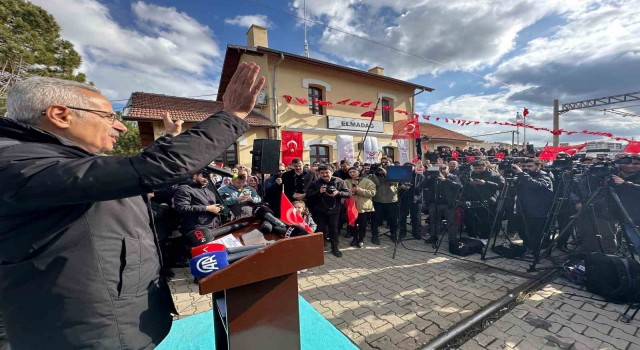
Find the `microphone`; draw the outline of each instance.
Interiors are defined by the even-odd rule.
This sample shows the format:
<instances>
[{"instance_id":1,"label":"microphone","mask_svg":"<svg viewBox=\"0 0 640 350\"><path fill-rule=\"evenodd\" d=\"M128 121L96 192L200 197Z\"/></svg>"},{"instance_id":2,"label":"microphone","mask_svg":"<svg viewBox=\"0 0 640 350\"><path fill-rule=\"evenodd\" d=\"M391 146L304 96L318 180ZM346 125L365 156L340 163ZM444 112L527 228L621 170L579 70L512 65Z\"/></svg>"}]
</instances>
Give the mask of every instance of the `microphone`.
<instances>
[{"instance_id":1,"label":"microphone","mask_svg":"<svg viewBox=\"0 0 640 350\"><path fill-rule=\"evenodd\" d=\"M212 252L201 254L196 257L191 259L189 263L190 267L191 274L195 277L202 277L207 276L219 270L228 266L229 264L227 260L228 255L226 251L218 251L216 252Z\"/></svg>"},{"instance_id":2,"label":"microphone","mask_svg":"<svg viewBox=\"0 0 640 350\"><path fill-rule=\"evenodd\" d=\"M265 206L257 206L254 212L254 216L264 221L266 221L271 224L274 228L277 227L281 227L286 228L287 226L286 224L277 218L273 215L273 211L269 208Z\"/></svg>"},{"instance_id":3,"label":"microphone","mask_svg":"<svg viewBox=\"0 0 640 350\"><path fill-rule=\"evenodd\" d=\"M241 251L234 253L229 253L227 260L229 264L230 264L239 260L247 256L251 255L266 246L266 244L262 244L264 245L254 246L245 246L248 247L253 247L253 248L242 251ZM241 247L236 247L239 248L243 248Z\"/></svg>"},{"instance_id":4,"label":"microphone","mask_svg":"<svg viewBox=\"0 0 640 350\"><path fill-rule=\"evenodd\" d=\"M225 226L220 227L211 231L213 238L226 234L239 229L245 227L249 225L249 222L243 222L241 223L233 224Z\"/></svg>"},{"instance_id":5,"label":"microphone","mask_svg":"<svg viewBox=\"0 0 640 350\"><path fill-rule=\"evenodd\" d=\"M267 221L263 221L259 229L261 232L265 233L269 233L273 231L273 225L272 225L268 222Z\"/></svg>"}]
</instances>

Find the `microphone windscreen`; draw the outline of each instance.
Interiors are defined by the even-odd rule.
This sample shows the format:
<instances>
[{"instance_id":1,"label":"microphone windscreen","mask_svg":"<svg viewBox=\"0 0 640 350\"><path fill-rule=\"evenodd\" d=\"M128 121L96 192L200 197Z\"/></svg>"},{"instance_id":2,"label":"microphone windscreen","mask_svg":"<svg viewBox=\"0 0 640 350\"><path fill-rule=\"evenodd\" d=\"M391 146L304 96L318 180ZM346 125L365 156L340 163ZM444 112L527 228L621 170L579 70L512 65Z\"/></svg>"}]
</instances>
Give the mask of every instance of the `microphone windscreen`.
<instances>
[{"instance_id":1,"label":"microphone windscreen","mask_svg":"<svg viewBox=\"0 0 640 350\"><path fill-rule=\"evenodd\" d=\"M274 213L270 208L263 205L259 206L258 205L254 211L254 216L260 219L264 219L266 214L270 214L273 215Z\"/></svg>"},{"instance_id":2,"label":"microphone windscreen","mask_svg":"<svg viewBox=\"0 0 640 350\"><path fill-rule=\"evenodd\" d=\"M191 273L194 277L203 277L211 274L227 266L228 266L227 255L227 251L221 251L219 252L214 252L206 253L196 256L189 261Z\"/></svg>"},{"instance_id":3,"label":"microphone windscreen","mask_svg":"<svg viewBox=\"0 0 640 350\"><path fill-rule=\"evenodd\" d=\"M260 231L264 233L269 233L273 231L273 225L267 221L263 221L260 227Z\"/></svg>"},{"instance_id":4,"label":"microphone windscreen","mask_svg":"<svg viewBox=\"0 0 640 350\"><path fill-rule=\"evenodd\" d=\"M225 251L226 247L222 244L218 243L209 243L194 247L191 250L191 257L195 257L204 253L214 252L219 251Z\"/></svg>"}]
</instances>

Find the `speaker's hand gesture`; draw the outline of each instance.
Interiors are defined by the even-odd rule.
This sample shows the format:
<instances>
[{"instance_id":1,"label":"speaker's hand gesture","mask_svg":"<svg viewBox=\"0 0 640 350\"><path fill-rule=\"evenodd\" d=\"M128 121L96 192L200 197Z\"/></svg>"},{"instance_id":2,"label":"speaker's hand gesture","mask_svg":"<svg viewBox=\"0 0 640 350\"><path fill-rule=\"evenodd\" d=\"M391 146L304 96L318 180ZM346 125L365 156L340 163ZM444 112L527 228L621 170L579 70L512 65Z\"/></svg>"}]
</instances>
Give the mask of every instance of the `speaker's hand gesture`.
<instances>
[{"instance_id":1,"label":"speaker's hand gesture","mask_svg":"<svg viewBox=\"0 0 640 350\"><path fill-rule=\"evenodd\" d=\"M256 81L260 67L254 62L249 63L243 62L239 66L228 84L223 97L224 111L243 119L248 115L253 108L258 94L264 85L265 81L265 77L261 77Z\"/></svg>"}]
</instances>

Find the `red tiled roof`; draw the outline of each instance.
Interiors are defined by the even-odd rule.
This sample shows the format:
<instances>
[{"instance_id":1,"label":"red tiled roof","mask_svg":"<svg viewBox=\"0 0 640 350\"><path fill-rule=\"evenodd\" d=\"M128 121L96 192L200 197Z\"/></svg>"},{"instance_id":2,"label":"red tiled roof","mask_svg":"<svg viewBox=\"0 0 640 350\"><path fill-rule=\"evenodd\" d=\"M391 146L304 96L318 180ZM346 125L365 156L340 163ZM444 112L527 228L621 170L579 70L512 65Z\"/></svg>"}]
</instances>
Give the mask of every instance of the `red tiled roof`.
<instances>
[{"instance_id":1,"label":"red tiled roof","mask_svg":"<svg viewBox=\"0 0 640 350\"><path fill-rule=\"evenodd\" d=\"M168 111L173 119L180 119L186 122L199 122L216 113L223 110L223 103L219 101L205 100L141 92L134 92L131 96L128 105L128 114L122 116L124 120L161 120L161 116ZM251 112L245 119L249 125L254 126L271 127L275 126L270 119L264 116Z\"/></svg>"},{"instance_id":2,"label":"red tiled roof","mask_svg":"<svg viewBox=\"0 0 640 350\"><path fill-rule=\"evenodd\" d=\"M431 123L420 123L420 128L421 134L427 136L431 139L444 139L461 141L472 142L480 142L482 141L473 138L451 130L435 125Z\"/></svg>"}]
</instances>

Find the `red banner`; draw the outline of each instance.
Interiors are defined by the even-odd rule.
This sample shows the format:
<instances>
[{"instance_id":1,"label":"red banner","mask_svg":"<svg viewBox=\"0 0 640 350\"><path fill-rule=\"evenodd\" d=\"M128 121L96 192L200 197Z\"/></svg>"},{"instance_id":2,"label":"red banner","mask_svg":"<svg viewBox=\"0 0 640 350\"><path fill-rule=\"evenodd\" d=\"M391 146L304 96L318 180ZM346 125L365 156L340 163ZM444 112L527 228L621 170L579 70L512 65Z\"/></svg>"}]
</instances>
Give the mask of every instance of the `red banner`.
<instances>
[{"instance_id":1,"label":"red banner","mask_svg":"<svg viewBox=\"0 0 640 350\"><path fill-rule=\"evenodd\" d=\"M283 191L281 197L281 220L286 223L292 225L299 225L301 226L310 233L313 233L313 231L304 220L300 212L297 211L287 197Z\"/></svg>"},{"instance_id":2,"label":"red banner","mask_svg":"<svg viewBox=\"0 0 640 350\"><path fill-rule=\"evenodd\" d=\"M393 134L392 139L413 139L420 138L420 129L418 119L410 119L408 120L401 120L393 122Z\"/></svg>"},{"instance_id":3,"label":"red banner","mask_svg":"<svg viewBox=\"0 0 640 350\"><path fill-rule=\"evenodd\" d=\"M290 164L294 158L302 158L304 145L303 140L303 135L301 132L281 131L281 138L282 162L286 165Z\"/></svg>"},{"instance_id":4,"label":"red banner","mask_svg":"<svg viewBox=\"0 0 640 350\"><path fill-rule=\"evenodd\" d=\"M580 145L560 146L554 147L548 146L544 147L539 156L538 159L542 160L549 161L555 160L558 154L562 152L570 155L574 155L580 150L587 146L586 142L585 144Z\"/></svg>"},{"instance_id":5,"label":"red banner","mask_svg":"<svg viewBox=\"0 0 640 350\"><path fill-rule=\"evenodd\" d=\"M625 148L623 152L626 153L632 153L636 154L640 153L640 142L636 141L630 141L626 148Z\"/></svg>"}]
</instances>

